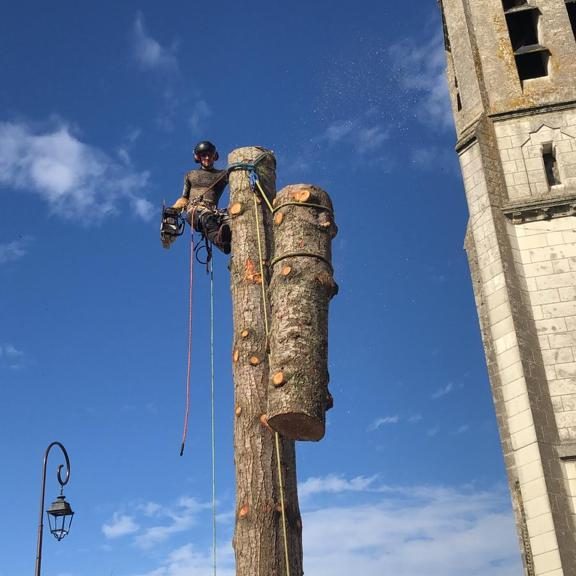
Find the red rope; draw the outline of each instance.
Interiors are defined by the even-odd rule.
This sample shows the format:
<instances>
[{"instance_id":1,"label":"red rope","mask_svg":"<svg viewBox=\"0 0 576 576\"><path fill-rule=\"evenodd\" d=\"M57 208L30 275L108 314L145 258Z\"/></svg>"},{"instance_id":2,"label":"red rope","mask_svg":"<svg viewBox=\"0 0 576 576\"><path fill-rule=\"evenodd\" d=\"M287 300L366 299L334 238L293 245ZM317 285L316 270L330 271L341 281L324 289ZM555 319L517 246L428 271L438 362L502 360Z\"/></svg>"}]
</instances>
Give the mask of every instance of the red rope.
<instances>
[{"instance_id":1,"label":"red rope","mask_svg":"<svg viewBox=\"0 0 576 576\"><path fill-rule=\"evenodd\" d=\"M188 314L188 339L187 362L186 385L186 405L182 440L180 452L180 456L183 456L188 429L188 425L190 406L190 392L191 370L192 346L192 308L193 286L194 255L195 251L194 242L194 231L191 224L190 249L189 278L189 291Z\"/></svg>"}]
</instances>

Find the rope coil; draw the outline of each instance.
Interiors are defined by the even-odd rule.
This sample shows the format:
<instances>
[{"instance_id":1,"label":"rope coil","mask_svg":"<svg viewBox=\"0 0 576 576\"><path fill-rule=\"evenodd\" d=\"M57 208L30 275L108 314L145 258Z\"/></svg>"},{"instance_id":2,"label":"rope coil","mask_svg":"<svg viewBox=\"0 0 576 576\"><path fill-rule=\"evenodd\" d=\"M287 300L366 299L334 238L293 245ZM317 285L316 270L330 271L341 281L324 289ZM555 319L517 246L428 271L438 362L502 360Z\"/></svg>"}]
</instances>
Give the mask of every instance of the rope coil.
<instances>
[{"instance_id":1,"label":"rope coil","mask_svg":"<svg viewBox=\"0 0 576 576\"><path fill-rule=\"evenodd\" d=\"M314 203L308 203L302 202L292 201L290 202L286 202L280 205L273 208L273 213L275 213L285 206L298 206L306 208L315 208L323 210L327 212L333 216L333 210L329 207L320 204Z\"/></svg>"},{"instance_id":2,"label":"rope coil","mask_svg":"<svg viewBox=\"0 0 576 576\"><path fill-rule=\"evenodd\" d=\"M319 254L308 252L289 252L273 259L270 264L270 267L272 267L279 262L287 258L294 257L309 257L316 258L324 262L330 269L332 273L334 272L332 264L323 256Z\"/></svg>"}]
</instances>

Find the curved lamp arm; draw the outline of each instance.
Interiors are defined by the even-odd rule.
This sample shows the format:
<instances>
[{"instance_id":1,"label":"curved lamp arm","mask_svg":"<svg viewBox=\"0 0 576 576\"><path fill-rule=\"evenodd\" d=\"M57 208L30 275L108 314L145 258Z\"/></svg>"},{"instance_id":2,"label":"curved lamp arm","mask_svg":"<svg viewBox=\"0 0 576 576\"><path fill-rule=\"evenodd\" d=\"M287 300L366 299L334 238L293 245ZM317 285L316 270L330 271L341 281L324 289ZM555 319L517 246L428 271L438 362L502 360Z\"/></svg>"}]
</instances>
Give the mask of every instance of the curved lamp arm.
<instances>
[{"instance_id":1,"label":"curved lamp arm","mask_svg":"<svg viewBox=\"0 0 576 576\"><path fill-rule=\"evenodd\" d=\"M57 478L62 490L63 488L68 482L70 478L70 461L66 450L60 442L54 441L46 449L43 462L42 483L41 499L39 519L35 572L35 576L40 576L42 551L43 531L43 523L45 499L46 472L48 457L51 450L54 446L58 446L65 458L65 464L59 464L57 471ZM65 479L62 478L62 469L65 467Z\"/></svg>"}]
</instances>

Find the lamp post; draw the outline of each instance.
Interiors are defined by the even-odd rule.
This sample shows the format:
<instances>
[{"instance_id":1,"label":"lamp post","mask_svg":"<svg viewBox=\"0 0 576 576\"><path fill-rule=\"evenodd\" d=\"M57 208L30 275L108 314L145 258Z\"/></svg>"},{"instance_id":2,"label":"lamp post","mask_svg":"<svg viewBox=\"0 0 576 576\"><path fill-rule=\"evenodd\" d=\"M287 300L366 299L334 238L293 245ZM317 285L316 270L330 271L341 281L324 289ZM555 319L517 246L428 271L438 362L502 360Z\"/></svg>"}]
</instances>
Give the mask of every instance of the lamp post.
<instances>
[{"instance_id":1,"label":"lamp post","mask_svg":"<svg viewBox=\"0 0 576 576\"><path fill-rule=\"evenodd\" d=\"M68 483L70 476L70 463L68 455L63 445L59 442L53 442L47 447L43 462L42 487L37 543L37 551L35 569L35 576L40 576L41 572L42 549L43 533L43 520L45 500L46 468L49 452L54 446L58 446L64 455L66 472L63 480L61 473L65 465L59 464L57 471L57 478L60 485L60 494L47 511L50 531L55 537L59 541L68 534L74 513L63 495L63 487Z\"/></svg>"}]
</instances>

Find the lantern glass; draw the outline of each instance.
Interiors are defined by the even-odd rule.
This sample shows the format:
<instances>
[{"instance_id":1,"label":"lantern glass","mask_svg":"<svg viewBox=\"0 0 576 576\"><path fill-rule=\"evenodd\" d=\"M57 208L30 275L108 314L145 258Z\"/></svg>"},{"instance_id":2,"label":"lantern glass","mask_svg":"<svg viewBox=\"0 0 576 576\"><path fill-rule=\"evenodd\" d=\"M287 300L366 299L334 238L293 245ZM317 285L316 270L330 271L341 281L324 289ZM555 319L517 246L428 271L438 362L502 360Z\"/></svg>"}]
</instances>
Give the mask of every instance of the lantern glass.
<instances>
[{"instance_id":1,"label":"lantern glass","mask_svg":"<svg viewBox=\"0 0 576 576\"><path fill-rule=\"evenodd\" d=\"M52 504L47 513L49 523L50 531L58 541L62 540L69 532L71 524L74 514L69 503L65 499L65 495L60 495Z\"/></svg>"}]
</instances>

